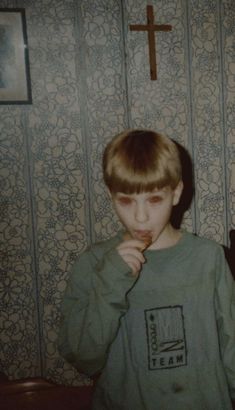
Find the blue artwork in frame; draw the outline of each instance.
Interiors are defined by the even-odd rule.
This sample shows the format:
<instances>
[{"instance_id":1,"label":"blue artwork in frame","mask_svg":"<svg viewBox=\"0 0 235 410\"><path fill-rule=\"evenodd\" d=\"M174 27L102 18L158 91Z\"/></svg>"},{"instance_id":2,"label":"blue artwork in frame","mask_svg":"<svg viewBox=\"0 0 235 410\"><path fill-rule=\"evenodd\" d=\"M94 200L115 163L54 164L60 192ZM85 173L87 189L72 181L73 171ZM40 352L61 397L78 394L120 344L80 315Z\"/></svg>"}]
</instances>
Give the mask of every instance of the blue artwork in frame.
<instances>
[{"instance_id":1,"label":"blue artwork in frame","mask_svg":"<svg viewBox=\"0 0 235 410\"><path fill-rule=\"evenodd\" d=\"M25 10L21 8L7 9L0 8L0 104L32 104L32 99L30 77L29 60L27 36L26 25Z\"/></svg>"}]
</instances>

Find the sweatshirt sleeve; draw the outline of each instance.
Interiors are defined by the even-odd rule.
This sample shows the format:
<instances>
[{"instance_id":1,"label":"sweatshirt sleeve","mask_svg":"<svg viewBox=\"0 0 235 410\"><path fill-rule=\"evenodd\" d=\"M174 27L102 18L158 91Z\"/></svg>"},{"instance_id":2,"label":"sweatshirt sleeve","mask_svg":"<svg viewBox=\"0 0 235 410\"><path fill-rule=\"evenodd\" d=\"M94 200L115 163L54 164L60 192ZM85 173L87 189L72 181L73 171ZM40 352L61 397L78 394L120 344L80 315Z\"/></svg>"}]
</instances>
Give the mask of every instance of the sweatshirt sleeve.
<instances>
[{"instance_id":1,"label":"sweatshirt sleeve","mask_svg":"<svg viewBox=\"0 0 235 410\"><path fill-rule=\"evenodd\" d=\"M220 343L221 354L227 378L232 400L235 400L235 282L225 259L222 248L218 256L219 260L217 271L216 301L216 306L217 320Z\"/></svg>"},{"instance_id":2,"label":"sweatshirt sleeve","mask_svg":"<svg viewBox=\"0 0 235 410\"><path fill-rule=\"evenodd\" d=\"M62 304L62 322L59 334L58 346L60 353L80 371L90 376L100 372L105 364L109 348L116 335L118 330L120 317L127 311L128 305L126 294L134 284L136 278L132 276L129 266L124 262L115 249L111 249L99 258L91 251L86 251L75 265L72 270Z\"/></svg>"}]
</instances>

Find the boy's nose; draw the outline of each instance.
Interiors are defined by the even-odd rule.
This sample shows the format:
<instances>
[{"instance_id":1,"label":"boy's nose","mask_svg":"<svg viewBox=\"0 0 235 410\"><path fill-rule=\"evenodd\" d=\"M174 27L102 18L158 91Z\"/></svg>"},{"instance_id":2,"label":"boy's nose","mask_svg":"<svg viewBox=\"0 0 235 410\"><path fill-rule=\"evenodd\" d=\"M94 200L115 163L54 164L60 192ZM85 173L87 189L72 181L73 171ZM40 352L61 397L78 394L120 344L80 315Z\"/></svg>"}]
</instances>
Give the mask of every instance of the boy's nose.
<instances>
[{"instance_id":1,"label":"boy's nose","mask_svg":"<svg viewBox=\"0 0 235 410\"><path fill-rule=\"evenodd\" d=\"M146 208L143 206L137 206L135 210L135 218L137 222L146 222L148 219L148 214Z\"/></svg>"}]
</instances>

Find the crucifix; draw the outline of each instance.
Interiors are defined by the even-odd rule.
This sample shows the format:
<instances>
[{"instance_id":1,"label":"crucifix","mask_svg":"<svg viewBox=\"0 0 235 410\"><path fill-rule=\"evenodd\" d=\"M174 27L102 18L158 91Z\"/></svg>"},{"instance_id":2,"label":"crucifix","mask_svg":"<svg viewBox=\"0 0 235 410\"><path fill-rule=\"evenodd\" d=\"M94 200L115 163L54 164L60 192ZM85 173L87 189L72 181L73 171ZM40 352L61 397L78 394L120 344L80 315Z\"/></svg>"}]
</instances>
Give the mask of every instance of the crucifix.
<instances>
[{"instance_id":1,"label":"crucifix","mask_svg":"<svg viewBox=\"0 0 235 410\"><path fill-rule=\"evenodd\" d=\"M145 25L138 24L129 26L131 31L147 31L148 33L149 54L150 70L151 80L155 80L157 79L156 58L155 35L155 31L171 31L173 26L169 25L160 25L154 24L154 19L153 6L151 5L147 5L147 24Z\"/></svg>"}]
</instances>

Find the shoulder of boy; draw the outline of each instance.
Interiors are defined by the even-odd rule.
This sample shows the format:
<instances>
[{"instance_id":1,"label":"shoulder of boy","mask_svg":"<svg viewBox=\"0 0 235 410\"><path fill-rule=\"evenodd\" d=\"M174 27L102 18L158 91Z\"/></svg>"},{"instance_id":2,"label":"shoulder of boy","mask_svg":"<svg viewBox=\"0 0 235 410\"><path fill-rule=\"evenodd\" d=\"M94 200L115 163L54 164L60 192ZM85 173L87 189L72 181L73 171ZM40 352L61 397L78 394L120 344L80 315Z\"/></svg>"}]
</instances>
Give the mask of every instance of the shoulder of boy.
<instances>
[{"instance_id":1,"label":"shoulder of boy","mask_svg":"<svg viewBox=\"0 0 235 410\"><path fill-rule=\"evenodd\" d=\"M205 249L209 251L214 251L219 252L217 251L222 250L222 245L217 242L213 239L205 238L207 237L200 236L196 234L190 234L192 238L194 244L200 249Z\"/></svg>"},{"instance_id":2,"label":"shoulder of boy","mask_svg":"<svg viewBox=\"0 0 235 410\"><path fill-rule=\"evenodd\" d=\"M104 254L116 248L121 239L120 233L117 233L116 235L112 237L95 243L91 245L87 248L87 252L91 253L98 259L102 258Z\"/></svg>"}]
</instances>

